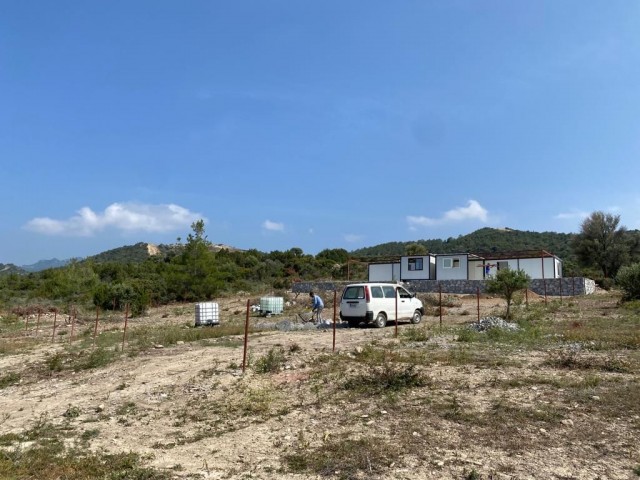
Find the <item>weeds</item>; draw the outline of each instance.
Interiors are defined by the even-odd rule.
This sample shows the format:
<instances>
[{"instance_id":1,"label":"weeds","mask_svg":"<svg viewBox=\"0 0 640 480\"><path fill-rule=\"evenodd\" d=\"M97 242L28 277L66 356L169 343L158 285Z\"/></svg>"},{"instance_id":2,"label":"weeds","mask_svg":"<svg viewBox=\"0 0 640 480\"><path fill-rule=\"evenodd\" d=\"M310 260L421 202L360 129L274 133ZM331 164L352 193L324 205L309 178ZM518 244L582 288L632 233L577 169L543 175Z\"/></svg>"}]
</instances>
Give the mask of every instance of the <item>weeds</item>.
<instances>
[{"instance_id":1,"label":"weeds","mask_svg":"<svg viewBox=\"0 0 640 480\"><path fill-rule=\"evenodd\" d=\"M394 460L394 445L381 438L368 436L356 440L347 438L340 438L326 443L316 448L311 448L300 446L292 453L284 454L284 460L290 472L295 473L313 473L325 476L334 476L341 479L361 478L361 476L369 477L383 473Z\"/></svg>"},{"instance_id":2,"label":"weeds","mask_svg":"<svg viewBox=\"0 0 640 480\"><path fill-rule=\"evenodd\" d=\"M430 340L432 335L430 329L426 326L415 326L411 328L403 329L401 335L402 340L406 342L426 342Z\"/></svg>"},{"instance_id":3,"label":"weeds","mask_svg":"<svg viewBox=\"0 0 640 480\"><path fill-rule=\"evenodd\" d=\"M80 416L81 412L80 408L70 405L69 406L65 412L63 413L63 417L69 419L76 418Z\"/></svg>"},{"instance_id":4,"label":"weeds","mask_svg":"<svg viewBox=\"0 0 640 480\"><path fill-rule=\"evenodd\" d=\"M10 372L2 376L0 376L0 390L9 386L20 383L21 379L21 375L17 373L13 372Z\"/></svg>"},{"instance_id":5,"label":"weeds","mask_svg":"<svg viewBox=\"0 0 640 480\"><path fill-rule=\"evenodd\" d=\"M285 354L282 347L272 347L265 356L261 357L255 361L254 368L255 372L263 374L268 373L275 373L280 371L285 361Z\"/></svg>"},{"instance_id":6,"label":"weeds","mask_svg":"<svg viewBox=\"0 0 640 480\"><path fill-rule=\"evenodd\" d=\"M385 393L396 393L408 389L422 387L430 384L430 380L423 374L415 370L417 365L395 365L390 361L386 361L381 365L369 365L367 372L357 375L346 380L343 384L343 388L347 390L353 390L368 395L373 396Z\"/></svg>"},{"instance_id":7,"label":"weeds","mask_svg":"<svg viewBox=\"0 0 640 480\"><path fill-rule=\"evenodd\" d=\"M565 369L598 370L606 372L621 373L629 373L633 371L631 363L617 356L609 355L604 358L600 356L583 354L574 349L562 349L562 350L550 352L547 359L544 363L548 366Z\"/></svg>"},{"instance_id":8,"label":"weeds","mask_svg":"<svg viewBox=\"0 0 640 480\"><path fill-rule=\"evenodd\" d=\"M59 442L54 444L40 445L26 450L0 451L0 473L3 478L36 478L40 480L56 480L61 478L76 479L100 478L109 479L139 479L168 480L173 477L168 473L149 468L143 466L141 457L134 453L105 454L101 455L78 449L67 449Z\"/></svg>"}]
</instances>

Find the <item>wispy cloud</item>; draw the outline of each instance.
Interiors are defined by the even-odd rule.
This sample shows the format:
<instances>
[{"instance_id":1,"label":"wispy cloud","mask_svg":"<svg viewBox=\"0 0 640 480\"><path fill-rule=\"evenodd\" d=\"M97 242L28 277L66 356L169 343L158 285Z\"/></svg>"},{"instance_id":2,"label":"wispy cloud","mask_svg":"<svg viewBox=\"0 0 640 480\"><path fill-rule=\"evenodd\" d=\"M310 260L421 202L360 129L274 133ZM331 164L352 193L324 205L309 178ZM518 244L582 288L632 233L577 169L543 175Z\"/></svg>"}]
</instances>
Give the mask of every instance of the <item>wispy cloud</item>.
<instances>
[{"instance_id":1,"label":"wispy cloud","mask_svg":"<svg viewBox=\"0 0 640 480\"><path fill-rule=\"evenodd\" d=\"M262 225L262 226L265 230L272 231L280 232L284 231L284 224L279 222L275 222L270 220L265 220Z\"/></svg>"},{"instance_id":2,"label":"wispy cloud","mask_svg":"<svg viewBox=\"0 0 640 480\"><path fill-rule=\"evenodd\" d=\"M343 237L345 241L349 242L350 243L356 243L362 240L363 238L363 236L362 235L350 234L345 234Z\"/></svg>"},{"instance_id":3,"label":"wispy cloud","mask_svg":"<svg viewBox=\"0 0 640 480\"><path fill-rule=\"evenodd\" d=\"M574 211L565 212L557 214L554 218L558 220L581 220L587 218L590 214L587 212L576 210L572 210Z\"/></svg>"},{"instance_id":4,"label":"wispy cloud","mask_svg":"<svg viewBox=\"0 0 640 480\"><path fill-rule=\"evenodd\" d=\"M94 212L90 207L82 207L77 214L66 220L58 220L46 217L39 217L31 220L23 227L28 230L46 235L77 236L91 236L106 229L111 229L129 232L136 231L158 233L168 232L188 227L195 221L203 219L202 215L192 212L185 208L174 204L160 204L156 205L133 203L113 203L102 212Z\"/></svg>"},{"instance_id":5,"label":"wispy cloud","mask_svg":"<svg viewBox=\"0 0 640 480\"><path fill-rule=\"evenodd\" d=\"M428 227L454 223L471 220L478 220L484 223L488 222L488 211L475 200L469 200L467 207L460 207L449 210L443 214L440 218L433 218L422 216L407 216L406 218L410 229L414 230L420 227Z\"/></svg>"}]
</instances>

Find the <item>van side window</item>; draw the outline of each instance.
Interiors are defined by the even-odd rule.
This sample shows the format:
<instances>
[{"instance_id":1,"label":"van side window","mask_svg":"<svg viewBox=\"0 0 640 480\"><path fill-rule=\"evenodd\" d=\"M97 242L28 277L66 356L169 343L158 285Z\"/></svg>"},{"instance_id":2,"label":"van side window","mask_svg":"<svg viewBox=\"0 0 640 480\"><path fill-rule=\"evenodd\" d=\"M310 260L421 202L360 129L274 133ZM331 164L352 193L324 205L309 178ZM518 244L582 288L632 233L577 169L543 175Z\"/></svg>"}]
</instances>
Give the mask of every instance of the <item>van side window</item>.
<instances>
[{"instance_id":1,"label":"van side window","mask_svg":"<svg viewBox=\"0 0 640 480\"><path fill-rule=\"evenodd\" d=\"M412 296L408 291L402 288L398 288L399 297L402 298L411 298Z\"/></svg>"},{"instance_id":2,"label":"van side window","mask_svg":"<svg viewBox=\"0 0 640 480\"><path fill-rule=\"evenodd\" d=\"M363 299L365 298L364 293L364 287L360 286L356 287L348 287L345 291L343 297L343 298L348 300L359 299Z\"/></svg>"},{"instance_id":3,"label":"van side window","mask_svg":"<svg viewBox=\"0 0 640 480\"><path fill-rule=\"evenodd\" d=\"M371 294L372 298L383 298L383 292L381 287L379 286L372 286L371 289Z\"/></svg>"},{"instance_id":4,"label":"van side window","mask_svg":"<svg viewBox=\"0 0 640 480\"><path fill-rule=\"evenodd\" d=\"M383 286L384 294L385 298L395 298L395 287L391 286Z\"/></svg>"}]
</instances>

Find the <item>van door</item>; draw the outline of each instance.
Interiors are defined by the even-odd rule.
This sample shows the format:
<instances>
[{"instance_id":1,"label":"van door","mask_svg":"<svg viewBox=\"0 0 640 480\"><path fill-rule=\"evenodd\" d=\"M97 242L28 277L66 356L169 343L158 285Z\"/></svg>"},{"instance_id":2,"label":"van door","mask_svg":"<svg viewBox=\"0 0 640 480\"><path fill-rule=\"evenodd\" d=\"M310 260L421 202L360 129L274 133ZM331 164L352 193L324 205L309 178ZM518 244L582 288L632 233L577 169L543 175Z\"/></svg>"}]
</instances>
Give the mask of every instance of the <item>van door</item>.
<instances>
[{"instance_id":1,"label":"van door","mask_svg":"<svg viewBox=\"0 0 640 480\"><path fill-rule=\"evenodd\" d=\"M397 294L396 287L392 285L385 285L381 288L383 288L385 300L384 305L384 309L387 314L387 319L390 321L395 321L396 307L396 302L398 299ZM400 316L400 305L398 302L398 313Z\"/></svg>"},{"instance_id":2,"label":"van door","mask_svg":"<svg viewBox=\"0 0 640 480\"><path fill-rule=\"evenodd\" d=\"M346 317L360 317L364 318L366 316L367 306L365 291L365 286L361 285L357 285L355 286L348 286L343 293L340 306L342 315Z\"/></svg>"},{"instance_id":3,"label":"van door","mask_svg":"<svg viewBox=\"0 0 640 480\"><path fill-rule=\"evenodd\" d=\"M413 295L401 286L397 287L398 303L398 313L399 319L404 319L409 318L413 315L414 309L413 300L412 302Z\"/></svg>"}]
</instances>

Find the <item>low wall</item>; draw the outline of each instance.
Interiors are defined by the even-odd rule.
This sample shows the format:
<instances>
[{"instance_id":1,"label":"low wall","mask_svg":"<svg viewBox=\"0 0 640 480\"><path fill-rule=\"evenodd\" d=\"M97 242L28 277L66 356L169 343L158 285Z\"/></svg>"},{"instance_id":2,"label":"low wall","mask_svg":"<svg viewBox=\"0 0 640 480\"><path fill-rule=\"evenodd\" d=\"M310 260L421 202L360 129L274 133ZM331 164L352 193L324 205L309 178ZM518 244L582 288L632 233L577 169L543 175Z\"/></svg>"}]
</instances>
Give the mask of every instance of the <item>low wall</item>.
<instances>
[{"instance_id":1,"label":"low wall","mask_svg":"<svg viewBox=\"0 0 640 480\"><path fill-rule=\"evenodd\" d=\"M566 277L568 278L545 279L534 279L530 281L529 289L537 294L551 296L573 296L591 294L595 292L595 281L584 277ZM425 293L438 293L441 288L442 293L457 294L475 294L478 290L483 294L486 290L486 280L412 280L403 283L411 291ZM312 290L319 292L324 291L336 291L341 292L344 286L355 282L338 281L334 282L297 282L292 287L293 293L307 293Z\"/></svg>"}]
</instances>

